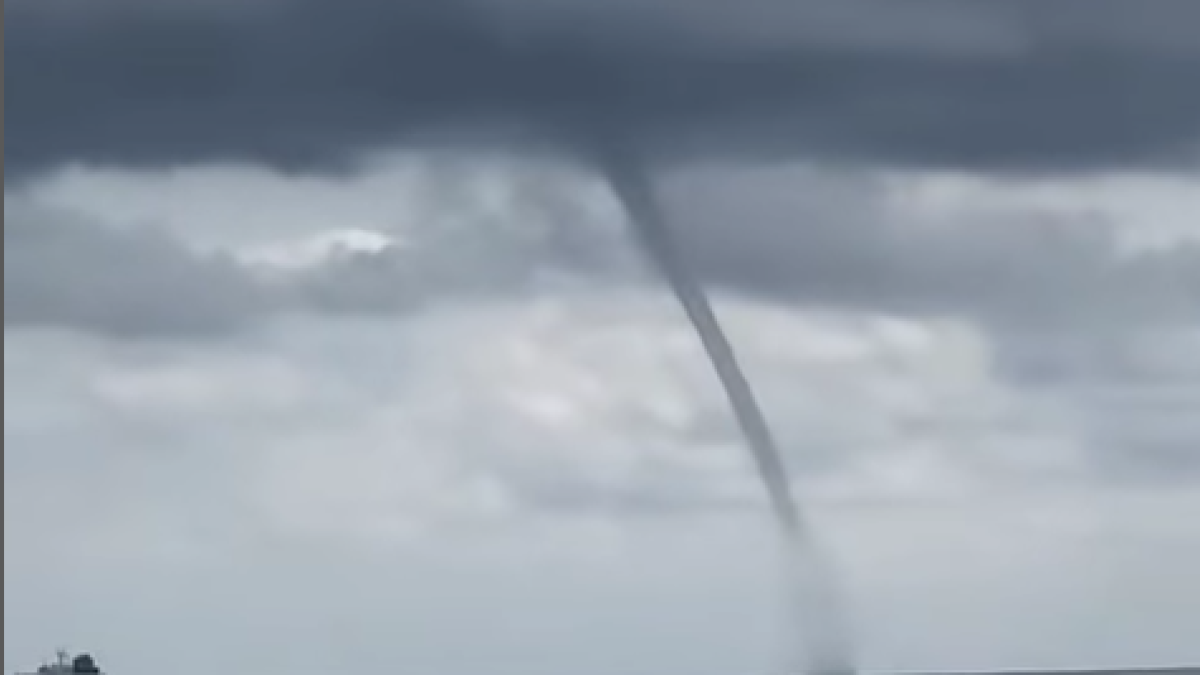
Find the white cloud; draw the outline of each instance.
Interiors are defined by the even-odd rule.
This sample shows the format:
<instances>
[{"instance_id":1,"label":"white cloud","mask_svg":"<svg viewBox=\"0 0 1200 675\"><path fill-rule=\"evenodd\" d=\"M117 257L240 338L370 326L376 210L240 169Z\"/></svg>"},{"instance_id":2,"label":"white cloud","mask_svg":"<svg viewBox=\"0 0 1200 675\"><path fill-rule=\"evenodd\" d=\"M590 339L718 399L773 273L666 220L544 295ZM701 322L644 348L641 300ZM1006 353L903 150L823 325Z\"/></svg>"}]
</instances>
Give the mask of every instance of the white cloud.
<instances>
[{"instance_id":1,"label":"white cloud","mask_svg":"<svg viewBox=\"0 0 1200 675\"><path fill-rule=\"evenodd\" d=\"M43 383L15 394L22 405L42 404L47 411L72 390L93 417L82 420L16 415L14 431L26 437L86 434L91 421L98 438L126 438L126 453L149 453L169 462L187 456L220 457L256 468L264 482L247 487L267 518L280 518L307 528L346 530L377 519L424 524L426 519L490 519L522 511L644 509L674 512L759 502L734 426L698 345L667 298L620 292L576 293L501 303L466 303L425 311L418 319L334 323L291 321L229 345L164 348L170 357L113 362L108 348L63 373L61 360L46 358L66 344L31 336L10 338L9 357L50 368L12 376ZM1019 470L1023 443L1044 453L1056 446L1070 467L1072 439L1050 423L1014 434L1002 429L1030 414L991 377L985 345L963 328L878 319L796 314L742 303L723 303L767 404L801 477L813 469L812 489L842 500L910 492L919 498L981 485L995 482L1001 465ZM126 429L105 426L112 420L130 420ZM955 451L958 442L970 442L974 449Z\"/></svg>"},{"instance_id":2,"label":"white cloud","mask_svg":"<svg viewBox=\"0 0 1200 675\"><path fill-rule=\"evenodd\" d=\"M890 181L891 197L924 216L946 222L988 209L1007 211L1030 211L1066 219L1090 219L1099 227L1114 227L1124 244L1135 250L1160 249L1198 240L1200 233L1191 214L1200 208L1200 194L1195 176L1177 175L1110 174L1081 178L1052 180L1015 177L1007 180L998 180L967 174L946 173L915 180L898 179Z\"/></svg>"}]
</instances>

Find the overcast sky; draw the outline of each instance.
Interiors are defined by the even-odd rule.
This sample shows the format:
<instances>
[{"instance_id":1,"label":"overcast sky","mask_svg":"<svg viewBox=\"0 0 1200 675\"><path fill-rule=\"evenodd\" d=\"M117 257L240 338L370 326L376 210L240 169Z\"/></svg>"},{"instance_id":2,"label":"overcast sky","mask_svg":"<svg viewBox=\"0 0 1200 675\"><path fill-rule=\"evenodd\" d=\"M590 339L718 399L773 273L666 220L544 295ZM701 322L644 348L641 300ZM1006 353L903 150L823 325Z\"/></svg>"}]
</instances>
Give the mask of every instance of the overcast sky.
<instances>
[{"instance_id":1,"label":"overcast sky","mask_svg":"<svg viewBox=\"0 0 1200 675\"><path fill-rule=\"evenodd\" d=\"M117 675L308 675L370 671L446 675L722 675L781 672L788 662L788 627L771 521L722 395L679 309L635 249L613 195L574 155L597 134L625 139L653 163L660 195L777 428L797 489L845 576L861 663L869 670L1167 665L1200 662L1200 230L1192 223L1200 208L1200 10L1193 0L1017 0L1001 4L803 0L455 0L112 0L14 0L5 4L8 105L4 215L5 671L30 668L59 646L92 651Z\"/></svg>"}]
</instances>

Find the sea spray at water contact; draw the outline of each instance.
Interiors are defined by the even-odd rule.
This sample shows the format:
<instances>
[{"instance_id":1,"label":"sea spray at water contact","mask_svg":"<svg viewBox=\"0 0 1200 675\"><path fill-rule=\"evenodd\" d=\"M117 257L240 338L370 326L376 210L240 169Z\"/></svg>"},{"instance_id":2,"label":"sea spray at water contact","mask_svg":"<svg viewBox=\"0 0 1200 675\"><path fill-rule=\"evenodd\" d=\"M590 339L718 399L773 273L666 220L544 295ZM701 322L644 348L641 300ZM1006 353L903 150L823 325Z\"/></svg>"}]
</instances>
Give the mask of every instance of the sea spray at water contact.
<instances>
[{"instance_id":1,"label":"sea spray at water contact","mask_svg":"<svg viewBox=\"0 0 1200 675\"><path fill-rule=\"evenodd\" d=\"M704 292L680 254L655 194L644 162L619 143L602 143L592 146L591 160L607 181L626 212L643 250L660 270L683 307L715 369L752 455L784 538L786 568L795 598L805 670L810 675L843 675L854 672L845 613L835 573L798 508L780 452L750 386Z\"/></svg>"}]
</instances>

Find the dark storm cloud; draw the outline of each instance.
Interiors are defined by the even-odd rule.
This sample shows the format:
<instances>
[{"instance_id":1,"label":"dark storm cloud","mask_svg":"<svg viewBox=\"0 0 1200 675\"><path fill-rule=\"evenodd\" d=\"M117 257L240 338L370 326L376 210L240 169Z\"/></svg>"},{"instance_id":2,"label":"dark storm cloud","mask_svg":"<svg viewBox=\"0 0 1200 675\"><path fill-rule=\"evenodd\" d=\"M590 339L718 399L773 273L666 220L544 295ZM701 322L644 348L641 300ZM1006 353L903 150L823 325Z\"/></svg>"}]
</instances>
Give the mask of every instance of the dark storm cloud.
<instances>
[{"instance_id":1,"label":"dark storm cloud","mask_svg":"<svg viewBox=\"0 0 1200 675\"><path fill-rule=\"evenodd\" d=\"M244 3L31 1L7 4L6 54L9 95L5 158L11 176L69 161L156 164L240 158L293 167L328 167L385 144L522 139L555 142L599 128L618 131L660 157L683 151L776 153L906 165L951 165L984 169L1080 169L1132 164L1189 162L1200 132L1200 4L1187 0L1028 0L989 4L939 0L903 3L838 0L716 2L709 0L622 0L605 4L572 0L265 0Z\"/></svg>"}]
</instances>

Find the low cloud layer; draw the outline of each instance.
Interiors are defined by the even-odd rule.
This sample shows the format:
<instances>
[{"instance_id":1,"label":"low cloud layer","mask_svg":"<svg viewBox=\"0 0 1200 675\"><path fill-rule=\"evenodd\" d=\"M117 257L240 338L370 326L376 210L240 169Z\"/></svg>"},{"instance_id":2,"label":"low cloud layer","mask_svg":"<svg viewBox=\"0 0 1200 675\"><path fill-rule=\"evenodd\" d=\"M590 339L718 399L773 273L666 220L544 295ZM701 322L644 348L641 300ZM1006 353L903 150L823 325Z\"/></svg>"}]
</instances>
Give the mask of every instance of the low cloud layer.
<instances>
[{"instance_id":1,"label":"low cloud layer","mask_svg":"<svg viewBox=\"0 0 1200 675\"><path fill-rule=\"evenodd\" d=\"M628 241L612 196L577 174L540 184L545 168L499 164L485 170L436 169L439 191L400 205L372 235L349 230L337 237L291 234L285 224L275 234L291 247L210 246L208 251L187 243L209 229L161 222L156 229L88 219L19 195L5 205L5 326L60 326L111 334L184 337L234 333L294 312L334 315L403 315L454 298L506 297L582 283L641 284L653 279ZM702 279L713 287L799 307L833 308L978 322L1006 333L1115 335L1192 323L1200 306L1200 245L1186 241L1166 247L1133 249L1123 244L1131 227L1107 213L1073 214L1032 206L964 201L961 207L930 210L904 200L905 187L889 187L871 176L786 169L743 171L686 172L661 183L661 191L684 236L680 238ZM305 205L304 185L279 197ZM384 173L398 184L420 184L423 179Z\"/></svg>"},{"instance_id":2,"label":"low cloud layer","mask_svg":"<svg viewBox=\"0 0 1200 675\"><path fill-rule=\"evenodd\" d=\"M4 319L6 328L28 325L63 326L128 337L177 335L208 336L241 328L270 307L267 298L241 266L229 258L199 256L167 235L150 230L115 232L66 214L25 207L6 199L4 237Z\"/></svg>"},{"instance_id":3,"label":"low cloud layer","mask_svg":"<svg viewBox=\"0 0 1200 675\"><path fill-rule=\"evenodd\" d=\"M435 213L421 213L423 220L395 232L338 231L290 237L286 225L274 247L198 247L185 234L159 224L112 223L70 210L36 203L17 195L5 200L5 328L58 328L130 339L204 340L240 334L294 313L331 317L404 316L440 302L492 297L511 297L556 285L558 277L603 273L615 256L587 252L586 243L603 241L555 221L537 223L538 213L527 212L528 220L507 223L476 211L473 204L447 205L454 223ZM483 197L476 191L466 198Z\"/></svg>"},{"instance_id":4,"label":"low cloud layer","mask_svg":"<svg viewBox=\"0 0 1200 675\"><path fill-rule=\"evenodd\" d=\"M1190 411L1199 405L1195 359L1200 251L1189 239L1149 248L1132 248L1129 235L1154 229L1157 218L1130 219L1117 209L1078 214L1010 197L925 198L921 192L953 191L934 176L892 184L880 177L792 168L749 172L687 171L662 182L662 193L681 225L688 253L707 285L716 291L738 341L754 339L753 318L742 303L783 311L863 317L862 332L878 317L978 331L978 367L1043 404L1074 409L1089 461L1076 477L1136 485L1200 479ZM629 301L600 302L595 311L617 323L665 290L630 245L613 199L586 176L558 173L548 182L543 165L450 165L420 170L405 165L331 187L304 179L291 186L240 178L285 208L274 215L266 204L246 203L262 222L283 218L248 242L230 226L197 229L192 215L208 203L209 173L146 184L140 191L108 178L79 175L56 188L16 195L6 202L5 328L15 335L48 330L163 346L224 346L273 332L293 321L344 324L358 331L396 322L418 326L450 312L548 302L544 321L559 321L555 314L603 289ZM653 512L675 501L700 509L728 506L743 499L657 484L622 495L577 476L557 475L528 487L533 499L569 511L609 499L610 507ZM310 208L314 225L326 209L333 223L348 197L332 200L321 192L374 191L377 184L393 184L405 194L403 207L357 211L353 228L300 234L290 215ZM802 459L806 474L833 470L848 439L810 446ZM1007 439L1006 425L1038 428L1048 421L1022 414L997 419L987 435ZM769 401L796 396L773 388L775 365L757 369ZM942 402L911 420L918 427L952 413ZM812 419L812 412L775 410L779 418ZM936 427L942 436L969 442L949 425ZM1160 205L1163 213L1188 208L1186 199ZM604 322L580 316L602 340ZM472 337L481 326L454 323ZM181 208L155 206L164 195ZM810 425L803 431L810 439L824 436ZM496 326L509 321L496 309ZM725 224L737 220L737 237ZM670 305L654 306L669 317Z\"/></svg>"},{"instance_id":5,"label":"low cloud layer","mask_svg":"<svg viewBox=\"0 0 1200 675\"><path fill-rule=\"evenodd\" d=\"M1194 83L1200 63L1198 7L1186 0L1131 4L1120 0L1017 1L994 7L937 0L902 7L863 0L739 3L735 12L722 3L645 0L597 4L569 0L377 1L274 0L255 3L121 2L83 8L69 0L47 0L6 5L7 167L11 177L69 162L158 165L241 158L286 167L331 168L388 145L503 142L562 145L596 132L621 133L654 157L682 153L780 155L909 166L951 166L990 170L1084 170L1143 165L1193 164L1200 132L1200 98Z\"/></svg>"},{"instance_id":6,"label":"low cloud layer","mask_svg":"<svg viewBox=\"0 0 1200 675\"><path fill-rule=\"evenodd\" d=\"M984 199L962 199L960 208L926 209L906 199L905 181L889 186L885 181L844 174L771 169L736 172L697 172L665 184L664 191L691 257L711 283L786 302L924 315L966 317L1009 330L1025 327L1074 331L1116 329L1193 320L1200 306L1200 245L1185 243L1167 248L1133 251L1123 245L1125 224L1102 212L1067 212Z\"/></svg>"}]
</instances>

